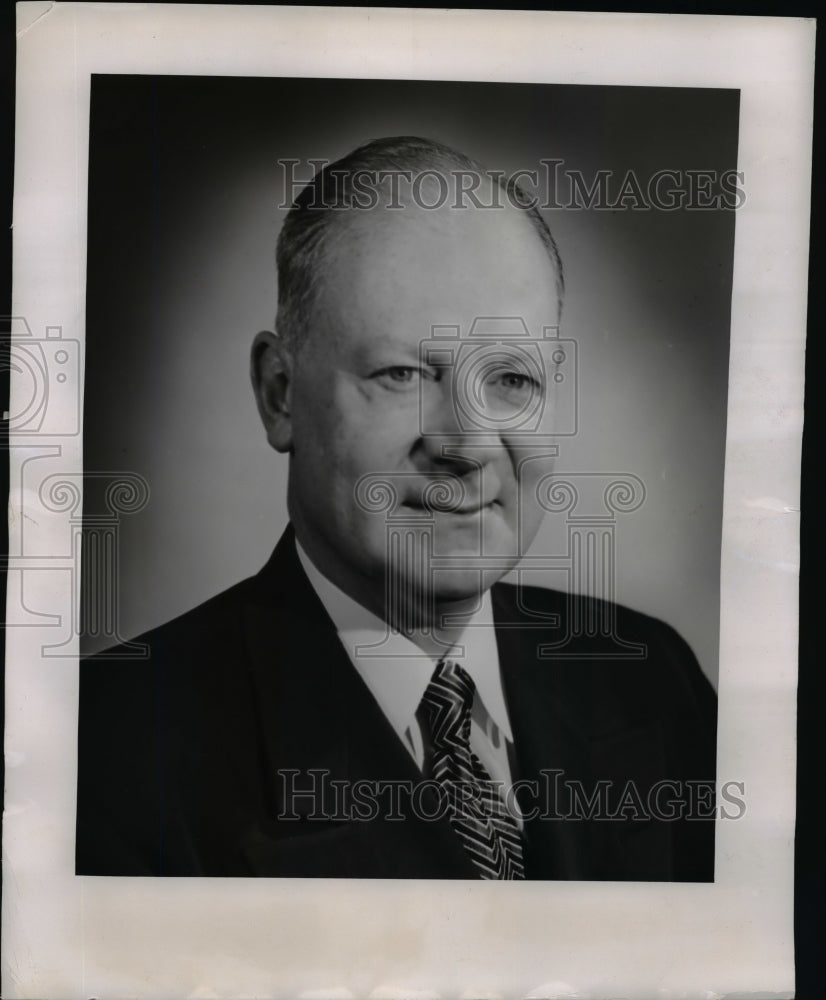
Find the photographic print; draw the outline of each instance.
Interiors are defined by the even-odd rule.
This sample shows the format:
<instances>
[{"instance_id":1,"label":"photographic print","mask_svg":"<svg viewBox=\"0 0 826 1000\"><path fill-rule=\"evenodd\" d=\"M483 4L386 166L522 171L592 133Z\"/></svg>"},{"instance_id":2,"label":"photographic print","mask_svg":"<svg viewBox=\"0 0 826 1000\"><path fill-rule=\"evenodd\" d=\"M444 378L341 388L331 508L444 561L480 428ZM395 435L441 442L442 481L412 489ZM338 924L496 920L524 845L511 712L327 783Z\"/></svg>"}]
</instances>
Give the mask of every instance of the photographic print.
<instances>
[{"instance_id":1,"label":"photographic print","mask_svg":"<svg viewBox=\"0 0 826 1000\"><path fill-rule=\"evenodd\" d=\"M91 93L84 459L86 481L81 613L89 648L106 647L82 666L78 874L713 880L717 646L730 297L736 209L746 198L737 164L738 91L447 82L94 76ZM124 504L123 516L100 526L92 508L100 502ZM676 618L699 646L705 669L671 622Z\"/></svg>"},{"instance_id":2,"label":"photographic print","mask_svg":"<svg viewBox=\"0 0 826 1000\"><path fill-rule=\"evenodd\" d=\"M330 995L480 994L554 996L791 989L790 838L794 820L795 556L810 137L810 78L788 69L788 51L808 64L809 26L730 19L702 40L676 21L650 17L201 7L194 44L192 9L104 11L70 3L43 17L22 4L21 95L38 110L19 119L12 408L12 516L5 848L15 883L3 900L8 995ZM759 54L777 53L771 80L755 73ZM768 149L788 150L784 186ZM34 82L48 52L56 54L50 77ZM479 51L453 45L473 28ZM51 956L41 973L22 954ZM73 65L60 45L75 37Z\"/></svg>"}]
</instances>

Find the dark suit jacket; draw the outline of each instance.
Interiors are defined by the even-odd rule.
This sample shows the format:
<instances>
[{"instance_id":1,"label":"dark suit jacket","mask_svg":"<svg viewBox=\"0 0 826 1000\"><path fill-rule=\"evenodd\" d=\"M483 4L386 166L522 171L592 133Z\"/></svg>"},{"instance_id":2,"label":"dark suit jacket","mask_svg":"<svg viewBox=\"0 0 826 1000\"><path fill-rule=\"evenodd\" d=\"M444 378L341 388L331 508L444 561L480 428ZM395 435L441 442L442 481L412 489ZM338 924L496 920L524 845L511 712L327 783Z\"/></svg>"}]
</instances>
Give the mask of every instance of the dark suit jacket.
<instances>
[{"instance_id":1,"label":"dark suit jacket","mask_svg":"<svg viewBox=\"0 0 826 1000\"><path fill-rule=\"evenodd\" d=\"M279 876L473 878L477 875L446 818L426 820L401 795L423 777L351 663L297 558L290 529L260 573L145 636L151 658L130 661L105 653L82 662L80 688L77 873L111 875ZM524 832L526 877L538 879L713 880L714 821L684 815L713 813L717 700L685 643L664 623L616 606L572 599L555 591L499 585L492 592L503 684L514 736L513 768L527 820ZM617 640L598 636L600 616L613 617L620 639L644 646L645 656L621 660ZM426 794L417 809L437 814ZM665 819L651 804L676 815Z\"/></svg>"}]
</instances>

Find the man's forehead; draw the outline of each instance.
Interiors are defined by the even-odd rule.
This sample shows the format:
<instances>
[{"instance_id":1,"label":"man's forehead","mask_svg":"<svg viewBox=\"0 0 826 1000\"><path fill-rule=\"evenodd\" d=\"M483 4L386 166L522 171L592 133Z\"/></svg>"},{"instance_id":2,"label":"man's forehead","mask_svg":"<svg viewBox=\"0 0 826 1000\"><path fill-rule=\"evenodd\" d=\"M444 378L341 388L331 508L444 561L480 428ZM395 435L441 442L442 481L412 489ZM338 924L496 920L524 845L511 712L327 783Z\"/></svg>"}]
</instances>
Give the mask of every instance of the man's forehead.
<instances>
[{"instance_id":1,"label":"man's forehead","mask_svg":"<svg viewBox=\"0 0 826 1000\"><path fill-rule=\"evenodd\" d=\"M456 205L448 203L431 209L412 201L393 208L382 204L364 211L354 207L337 216L344 225L340 240L377 248L381 251L410 248L417 252L424 245L438 246L444 254L455 250L500 253L505 246L521 253L547 257L545 249L525 211L506 203L495 206Z\"/></svg>"},{"instance_id":2,"label":"man's forehead","mask_svg":"<svg viewBox=\"0 0 826 1000\"><path fill-rule=\"evenodd\" d=\"M325 262L322 296L338 309L354 314L357 321L368 318L380 324L413 318L425 335L432 326L460 324L466 334L468 325L479 316L525 316L532 326L557 322L558 304L553 266L543 244L524 214L513 208L497 210L444 208L430 212L418 207L396 210L366 211L338 222L340 228Z\"/></svg>"}]
</instances>

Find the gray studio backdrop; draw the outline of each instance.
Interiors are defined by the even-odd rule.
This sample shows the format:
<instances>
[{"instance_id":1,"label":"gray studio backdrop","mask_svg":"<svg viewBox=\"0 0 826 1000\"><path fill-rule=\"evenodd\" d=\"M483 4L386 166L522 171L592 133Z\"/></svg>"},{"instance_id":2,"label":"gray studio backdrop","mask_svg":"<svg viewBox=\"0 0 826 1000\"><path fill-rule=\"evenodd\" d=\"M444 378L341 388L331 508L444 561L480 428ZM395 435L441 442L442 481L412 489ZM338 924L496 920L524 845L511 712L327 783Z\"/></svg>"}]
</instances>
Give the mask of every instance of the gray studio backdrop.
<instances>
[{"instance_id":1,"label":"gray studio backdrop","mask_svg":"<svg viewBox=\"0 0 826 1000\"><path fill-rule=\"evenodd\" d=\"M407 134L432 137L503 171L540 170L537 194L549 194L540 160L558 160L555 205L571 202L567 171L577 172L589 183L606 170L608 202L614 202L629 170L641 183L643 203L632 189L621 205L544 209L564 260L567 288L561 336L576 341L577 433L559 439L558 471L632 474L644 483L646 497L637 510L615 516L615 599L671 622L690 643L707 675L717 681L720 552L734 212L713 178L737 167L737 91L432 82L95 76L92 89L84 420L84 471L133 472L145 478L151 493L146 507L119 520L117 583L118 633L128 638L172 618L262 567L284 526L287 460L268 448L247 379L252 335L273 324L276 302L274 246L285 211L285 159L301 161L293 176L310 179L309 159L335 159L372 137ZM650 204L645 183L663 170L673 171L659 191L694 189L696 208ZM560 554L567 546L566 514L549 515L532 551ZM560 566L529 577L562 588L571 582ZM112 644L99 628L83 637L85 653ZM86 484L91 509L95 484Z\"/></svg>"}]
</instances>

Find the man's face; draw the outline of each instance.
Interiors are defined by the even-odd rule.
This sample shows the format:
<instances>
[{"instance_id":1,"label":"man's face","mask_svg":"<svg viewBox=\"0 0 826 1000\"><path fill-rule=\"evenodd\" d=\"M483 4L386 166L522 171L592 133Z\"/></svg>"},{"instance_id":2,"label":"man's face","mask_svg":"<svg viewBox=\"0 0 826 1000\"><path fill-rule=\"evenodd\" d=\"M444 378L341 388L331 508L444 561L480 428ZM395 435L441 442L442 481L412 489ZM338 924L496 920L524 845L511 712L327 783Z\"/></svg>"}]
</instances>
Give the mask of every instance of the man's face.
<instances>
[{"instance_id":1,"label":"man's face","mask_svg":"<svg viewBox=\"0 0 826 1000\"><path fill-rule=\"evenodd\" d=\"M534 487L550 469L549 444L553 406L553 344L542 332L557 323L559 305L551 263L528 219L516 210L406 210L366 214L352 222L326 257L311 329L294 356L289 395L291 446L289 507L299 540L325 575L356 599L387 617L383 603L389 571L402 591L441 602L469 598L486 589L517 563L536 534L542 516Z\"/></svg>"}]
</instances>

